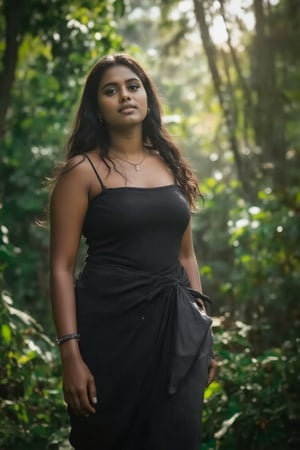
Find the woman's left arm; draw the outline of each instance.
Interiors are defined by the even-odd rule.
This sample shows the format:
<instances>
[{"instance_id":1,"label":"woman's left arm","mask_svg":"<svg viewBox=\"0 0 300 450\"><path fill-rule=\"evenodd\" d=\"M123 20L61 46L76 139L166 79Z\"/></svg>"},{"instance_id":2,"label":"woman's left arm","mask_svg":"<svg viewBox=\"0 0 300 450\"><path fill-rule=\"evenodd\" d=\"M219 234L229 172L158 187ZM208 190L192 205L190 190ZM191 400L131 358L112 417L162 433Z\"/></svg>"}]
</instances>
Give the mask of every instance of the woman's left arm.
<instances>
[{"instance_id":1,"label":"woman's left arm","mask_svg":"<svg viewBox=\"0 0 300 450\"><path fill-rule=\"evenodd\" d=\"M196 290L202 293L202 288L198 265L194 250L192 232L191 225L191 221L187 227L184 233L181 244L179 254L179 261L182 266L185 270L189 279L192 289ZM205 310L205 306L201 299L198 300Z\"/></svg>"},{"instance_id":2,"label":"woman's left arm","mask_svg":"<svg viewBox=\"0 0 300 450\"><path fill-rule=\"evenodd\" d=\"M202 288L198 264L194 250L192 233L191 222L190 222L183 236L180 248L179 257L179 261L182 266L185 270L189 279L192 289L197 290L202 294ZM216 375L217 367L217 363L214 356L213 356L210 361L208 373L208 385L213 381ZM205 311L205 306L202 300L198 299L197 301L200 303Z\"/></svg>"}]
</instances>

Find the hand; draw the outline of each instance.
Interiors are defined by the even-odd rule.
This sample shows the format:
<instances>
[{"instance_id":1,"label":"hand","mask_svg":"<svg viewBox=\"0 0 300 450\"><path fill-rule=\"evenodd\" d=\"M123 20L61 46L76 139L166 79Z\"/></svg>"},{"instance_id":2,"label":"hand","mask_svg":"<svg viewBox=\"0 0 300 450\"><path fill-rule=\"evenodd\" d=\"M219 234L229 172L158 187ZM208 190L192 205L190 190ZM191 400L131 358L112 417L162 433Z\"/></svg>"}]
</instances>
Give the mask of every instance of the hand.
<instances>
[{"instance_id":1,"label":"hand","mask_svg":"<svg viewBox=\"0 0 300 450\"><path fill-rule=\"evenodd\" d=\"M209 386L215 378L216 377L217 367L217 363L215 359L213 357L210 361L208 372L208 379L207 386Z\"/></svg>"},{"instance_id":2,"label":"hand","mask_svg":"<svg viewBox=\"0 0 300 450\"><path fill-rule=\"evenodd\" d=\"M78 357L69 358L63 362L63 385L64 399L65 401L75 414L87 416L92 413L96 412L94 405L97 403L97 398L95 382L93 377L89 369L80 356Z\"/></svg>"},{"instance_id":3,"label":"hand","mask_svg":"<svg viewBox=\"0 0 300 450\"><path fill-rule=\"evenodd\" d=\"M207 312L205 304L203 300L199 299L198 298L196 302L200 310L201 311L205 313L206 315L207 313Z\"/></svg>"}]
</instances>

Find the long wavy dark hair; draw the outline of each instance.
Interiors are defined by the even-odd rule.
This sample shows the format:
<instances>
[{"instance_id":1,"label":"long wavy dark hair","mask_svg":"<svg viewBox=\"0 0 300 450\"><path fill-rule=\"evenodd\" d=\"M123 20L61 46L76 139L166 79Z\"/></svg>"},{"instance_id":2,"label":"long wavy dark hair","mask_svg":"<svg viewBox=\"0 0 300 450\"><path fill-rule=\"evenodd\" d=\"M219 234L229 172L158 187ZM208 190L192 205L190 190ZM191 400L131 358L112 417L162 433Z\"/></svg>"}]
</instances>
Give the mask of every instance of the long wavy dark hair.
<instances>
[{"instance_id":1,"label":"long wavy dark hair","mask_svg":"<svg viewBox=\"0 0 300 450\"><path fill-rule=\"evenodd\" d=\"M122 53L106 56L97 62L88 75L85 84L77 114L76 115L73 129L65 147L67 161L74 156L79 154L83 154L91 150L98 149L101 157L105 163L109 156L110 135L104 121L99 121L99 115L97 99L97 94L99 83L106 70L117 65L123 65L127 67L138 76L142 83L147 95L148 108L148 113L142 124L142 138L144 143L159 152L159 153L173 173L176 181L183 190L191 206L195 206L196 197L200 194L197 180L193 174L187 162L183 159L179 150L173 142L162 121L162 111L158 95L155 86L143 69L133 58L126 54Z\"/></svg>"}]
</instances>

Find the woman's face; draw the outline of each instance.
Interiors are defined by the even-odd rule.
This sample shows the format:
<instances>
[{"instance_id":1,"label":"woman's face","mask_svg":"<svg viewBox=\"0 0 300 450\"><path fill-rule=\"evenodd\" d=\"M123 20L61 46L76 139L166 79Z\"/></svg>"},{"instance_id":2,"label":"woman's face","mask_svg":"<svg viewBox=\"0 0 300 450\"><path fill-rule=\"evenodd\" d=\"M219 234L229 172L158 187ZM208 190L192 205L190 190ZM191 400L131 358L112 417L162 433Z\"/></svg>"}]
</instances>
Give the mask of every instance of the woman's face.
<instances>
[{"instance_id":1,"label":"woman's face","mask_svg":"<svg viewBox=\"0 0 300 450\"><path fill-rule=\"evenodd\" d=\"M147 114L147 95L143 85L139 77L130 69L124 65L116 65L106 70L98 86L97 96L99 112L109 129L117 129L135 125L141 125Z\"/></svg>"}]
</instances>

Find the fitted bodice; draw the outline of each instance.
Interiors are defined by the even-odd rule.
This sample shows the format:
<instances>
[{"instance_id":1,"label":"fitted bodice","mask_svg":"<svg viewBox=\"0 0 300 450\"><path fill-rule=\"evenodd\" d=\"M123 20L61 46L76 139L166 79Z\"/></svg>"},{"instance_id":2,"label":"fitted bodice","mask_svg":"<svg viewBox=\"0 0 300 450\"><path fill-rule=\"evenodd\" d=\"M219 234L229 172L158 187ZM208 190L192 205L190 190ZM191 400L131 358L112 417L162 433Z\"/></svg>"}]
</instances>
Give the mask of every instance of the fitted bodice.
<instances>
[{"instance_id":1,"label":"fitted bodice","mask_svg":"<svg viewBox=\"0 0 300 450\"><path fill-rule=\"evenodd\" d=\"M124 266L130 268L154 271L160 271L176 265L177 263L182 236L188 224L190 215L188 203L183 192L176 184L152 188L134 187L106 188L97 196L90 201L82 230L88 246L87 264Z\"/></svg>"}]
</instances>

